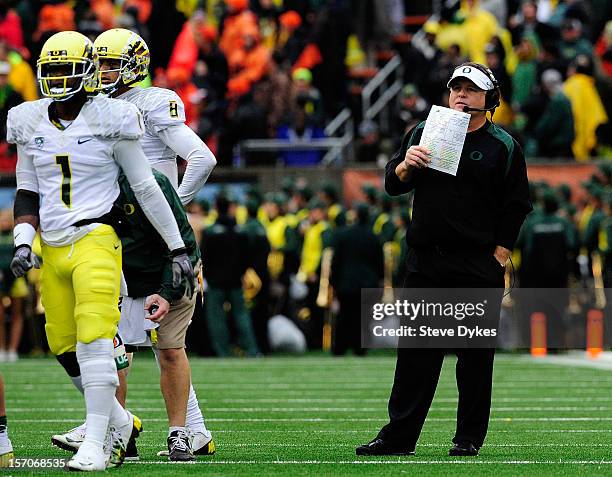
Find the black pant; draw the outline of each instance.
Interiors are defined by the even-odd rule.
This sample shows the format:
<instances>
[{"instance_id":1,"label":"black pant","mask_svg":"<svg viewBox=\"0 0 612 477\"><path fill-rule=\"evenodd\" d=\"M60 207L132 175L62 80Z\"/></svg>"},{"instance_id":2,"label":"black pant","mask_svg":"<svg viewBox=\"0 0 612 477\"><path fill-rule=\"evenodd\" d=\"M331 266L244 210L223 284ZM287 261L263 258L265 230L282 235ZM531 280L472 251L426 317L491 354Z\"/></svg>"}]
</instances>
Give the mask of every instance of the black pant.
<instances>
[{"instance_id":1,"label":"black pant","mask_svg":"<svg viewBox=\"0 0 612 477\"><path fill-rule=\"evenodd\" d=\"M363 355L367 352L361 345L361 318L360 313L361 297L359 289L357 292L352 292L338 293L338 299L340 307L333 332L332 354L337 355L341 355L345 354L347 350L352 349L356 355Z\"/></svg>"},{"instance_id":2,"label":"black pant","mask_svg":"<svg viewBox=\"0 0 612 477\"><path fill-rule=\"evenodd\" d=\"M477 447L482 446L487 432L491 401L494 349L400 349L398 351L394 382L388 406L390 421L379 433L379 437L406 448L415 447L435 393L445 353L452 351L457 355L456 377L459 394L456 432L452 442L471 442ZM434 250L416 252L412 250L408 255L407 274L404 286L408 288L499 288L499 305L492 310L499 316L504 280L504 269L496 262L492 250L485 251L446 253Z\"/></svg>"}]
</instances>

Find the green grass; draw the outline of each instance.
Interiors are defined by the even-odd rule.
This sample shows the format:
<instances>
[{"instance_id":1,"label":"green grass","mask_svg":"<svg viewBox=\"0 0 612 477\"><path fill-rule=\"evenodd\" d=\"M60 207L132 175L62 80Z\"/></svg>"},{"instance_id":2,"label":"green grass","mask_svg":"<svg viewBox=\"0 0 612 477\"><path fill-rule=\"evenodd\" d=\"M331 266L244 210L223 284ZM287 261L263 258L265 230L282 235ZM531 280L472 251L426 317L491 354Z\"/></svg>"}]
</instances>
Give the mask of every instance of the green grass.
<instances>
[{"instance_id":1,"label":"green grass","mask_svg":"<svg viewBox=\"0 0 612 477\"><path fill-rule=\"evenodd\" d=\"M127 464L110 472L127 476L184 475L353 475L487 475L612 475L612 373L608 370L572 367L535 362L523 356L499 355L496 361L493 408L488 438L479 458L453 458L446 456L455 427L456 391L454 376L454 357L447 358L435 399L419 443L416 457L355 458L354 447L370 440L387 420L386 404L393 376L394 360L391 356L379 355L364 358L331 358L318 354L300 358L276 357L249 360L233 359L192 359L193 380L218 449L214 457L200 458L196 464L170 465L155 455L165 444L166 430L165 409L158 387L158 373L154 361L141 352L136 357L130 379L128 406L144 420L145 431L139 440L141 462ZM10 432L17 456L65 457L66 453L50 445L50 435L78 425L84 417L83 400L55 361L48 359L25 359L0 368L5 378Z\"/></svg>"}]
</instances>

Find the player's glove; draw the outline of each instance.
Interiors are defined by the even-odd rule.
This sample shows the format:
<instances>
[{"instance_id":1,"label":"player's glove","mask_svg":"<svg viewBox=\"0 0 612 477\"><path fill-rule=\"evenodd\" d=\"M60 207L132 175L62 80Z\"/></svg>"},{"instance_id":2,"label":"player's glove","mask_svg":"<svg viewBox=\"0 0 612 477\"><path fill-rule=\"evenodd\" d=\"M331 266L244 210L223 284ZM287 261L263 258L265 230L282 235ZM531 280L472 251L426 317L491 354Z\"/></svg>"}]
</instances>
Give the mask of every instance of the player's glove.
<instances>
[{"instance_id":1,"label":"player's glove","mask_svg":"<svg viewBox=\"0 0 612 477\"><path fill-rule=\"evenodd\" d=\"M172 251L173 258L172 261L173 283L173 288L178 289L181 285L184 279L185 281L185 295L191 298L193 295L195 290L196 278L193 266L185 248L183 248Z\"/></svg>"},{"instance_id":2,"label":"player's glove","mask_svg":"<svg viewBox=\"0 0 612 477\"><path fill-rule=\"evenodd\" d=\"M15 249L13 258L10 265L10 268L13 274L18 278L24 276L32 267L36 268L40 268L41 263L39 258L33 253L30 246L26 245L21 245Z\"/></svg>"}]
</instances>

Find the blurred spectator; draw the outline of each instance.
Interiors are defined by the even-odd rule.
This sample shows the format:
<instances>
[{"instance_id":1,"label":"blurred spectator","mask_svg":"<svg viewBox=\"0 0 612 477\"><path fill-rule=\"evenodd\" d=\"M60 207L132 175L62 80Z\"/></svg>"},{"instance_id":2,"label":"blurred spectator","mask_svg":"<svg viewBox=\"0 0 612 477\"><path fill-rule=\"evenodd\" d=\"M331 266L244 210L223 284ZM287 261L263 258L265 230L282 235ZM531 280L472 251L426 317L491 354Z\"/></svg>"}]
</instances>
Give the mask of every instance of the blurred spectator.
<instances>
[{"instance_id":1,"label":"blurred spectator","mask_svg":"<svg viewBox=\"0 0 612 477\"><path fill-rule=\"evenodd\" d=\"M244 94L250 90L253 84L261 80L267 72L270 59L270 50L260 43L259 30L255 27L246 27L242 29L242 36L241 49L233 51L228 57L228 61L230 68L230 78L227 84L228 95L235 98Z\"/></svg>"},{"instance_id":2,"label":"blurred spectator","mask_svg":"<svg viewBox=\"0 0 612 477\"><path fill-rule=\"evenodd\" d=\"M485 63L484 52L485 54L485 46L490 42L492 38L498 31L498 24L496 18L489 12L481 8L479 0L462 0L460 14L465 19L463 25L468 57L474 62Z\"/></svg>"},{"instance_id":3,"label":"blurred spectator","mask_svg":"<svg viewBox=\"0 0 612 477\"><path fill-rule=\"evenodd\" d=\"M306 46L300 58L306 55L311 55L310 63L317 66L314 71L305 64L299 64L300 60L295 64L293 68L306 67L313 71L313 83L321 92L325 108L325 112L328 117L334 117L346 105L348 84L346 66L344 62L347 51L347 42L351 29L352 10L349 0L330 0L318 9L317 15L313 27L312 36L316 42ZM319 57L315 57L318 51Z\"/></svg>"},{"instance_id":4,"label":"blurred spectator","mask_svg":"<svg viewBox=\"0 0 612 477\"><path fill-rule=\"evenodd\" d=\"M485 48L485 63L492 72L498 83L501 92L500 105L495 112L495 116L496 122L505 125L511 125L513 118L513 112L511 107L512 97L512 82L505 65L500 56L500 51L494 44L490 43Z\"/></svg>"},{"instance_id":5,"label":"blurred spectator","mask_svg":"<svg viewBox=\"0 0 612 477\"><path fill-rule=\"evenodd\" d=\"M136 4L139 2L129 2L135 4L130 6L129 6L127 1L123 7L123 12L116 20L116 27L120 28L124 28L134 32L141 36L149 45L150 43L150 37L149 30L145 22L140 19L144 17L141 12L144 6ZM147 13L146 17L148 17ZM149 11L150 13L150 6Z\"/></svg>"},{"instance_id":6,"label":"blurred spectator","mask_svg":"<svg viewBox=\"0 0 612 477\"><path fill-rule=\"evenodd\" d=\"M6 141L6 123L8 111L13 107L23 102L22 96L13 89L9 82L9 75L11 68L10 64L5 61L0 61L0 141Z\"/></svg>"},{"instance_id":7,"label":"blurred spectator","mask_svg":"<svg viewBox=\"0 0 612 477\"><path fill-rule=\"evenodd\" d=\"M192 17L184 23L182 29L175 42L168 65L169 68L179 67L184 68L191 74L193 73L198 56L199 50L205 42L215 42L217 34L214 28L206 23L206 18L204 12L200 11L196 11Z\"/></svg>"},{"instance_id":8,"label":"blurred spectator","mask_svg":"<svg viewBox=\"0 0 612 477\"><path fill-rule=\"evenodd\" d=\"M388 49L391 42L391 38L394 33L392 20L389 2L385 0L356 0L353 3L356 32L360 43L367 56L369 66L375 66L375 51L383 49Z\"/></svg>"},{"instance_id":9,"label":"blurred spectator","mask_svg":"<svg viewBox=\"0 0 612 477\"><path fill-rule=\"evenodd\" d=\"M406 131L420 122L426 120L431 107L428 103L419 93L415 85L410 83L403 87L398 98L396 116L393 121L394 133L395 137L401 140L406 132Z\"/></svg>"},{"instance_id":10,"label":"blurred spectator","mask_svg":"<svg viewBox=\"0 0 612 477\"><path fill-rule=\"evenodd\" d=\"M73 9L67 1L55 4L47 4L42 7L38 16L38 26L37 30L34 34L34 38L39 44L37 51L39 51L46 40L56 32L76 29L75 14Z\"/></svg>"},{"instance_id":11,"label":"blurred spectator","mask_svg":"<svg viewBox=\"0 0 612 477\"><path fill-rule=\"evenodd\" d=\"M228 8L227 13L220 21L220 38L219 47L226 55L232 66L232 55L243 48L244 34L245 31L251 31L255 30L259 34L258 22L256 16L252 11L248 9L249 4L249 0L225 0Z\"/></svg>"},{"instance_id":12,"label":"blurred spectator","mask_svg":"<svg viewBox=\"0 0 612 477\"><path fill-rule=\"evenodd\" d=\"M270 89L275 93L269 95L270 102L268 120L270 129L275 132L279 125L287 119L291 108L293 83L286 64L283 60L282 54L277 51L272 55L268 70L268 78Z\"/></svg>"},{"instance_id":13,"label":"blurred spectator","mask_svg":"<svg viewBox=\"0 0 612 477\"><path fill-rule=\"evenodd\" d=\"M538 9L537 2L528 0L522 3L520 13L510 18L508 25L510 31L512 35L512 41L514 45L518 45L525 36L532 36L537 42L537 46L553 43L558 41L559 33L557 29L546 23L541 22L538 18Z\"/></svg>"},{"instance_id":14,"label":"blurred spectator","mask_svg":"<svg viewBox=\"0 0 612 477\"><path fill-rule=\"evenodd\" d=\"M537 50L533 39L528 36L524 36L521 40L516 49L517 55L519 62L512 76L512 103L515 108L519 110L527 100L532 93L537 84L537 64L536 60Z\"/></svg>"},{"instance_id":15,"label":"blurred spectator","mask_svg":"<svg viewBox=\"0 0 612 477\"><path fill-rule=\"evenodd\" d=\"M575 138L572 149L577 160L586 160L592 155L597 144L596 133L598 126L608 122L608 118L594 83L592 60L587 56L579 55L568 69L568 78L565 83L563 89L572 104L575 132Z\"/></svg>"},{"instance_id":16,"label":"blurred spectator","mask_svg":"<svg viewBox=\"0 0 612 477\"><path fill-rule=\"evenodd\" d=\"M546 108L535 127L534 135L538 146L538 157L557 158L573 158L572 145L574 138L574 124L570 100L563 93L563 82L560 73L555 70L548 70L543 73L542 80L543 93L548 97Z\"/></svg>"},{"instance_id":17,"label":"blurred spectator","mask_svg":"<svg viewBox=\"0 0 612 477\"><path fill-rule=\"evenodd\" d=\"M601 66L603 72L608 78L612 78L612 19L606 23L604 30L595 47L595 55L599 58Z\"/></svg>"},{"instance_id":18,"label":"blurred spectator","mask_svg":"<svg viewBox=\"0 0 612 477\"><path fill-rule=\"evenodd\" d=\"M280 25L276 45L274 45L275 49L281 53L283 59L288 62L290 66L296 62L306 46L307 41L304 29L302 27L302 20L298 13L294 11L287 11L281 15L279 19Z\"/></svg>"},{"instance_id":19,"label":"blurred spectator","mask_svg":"<svg viewBox=\"0 0 612 477\"><path fill-rule=\"evenodd\" d=\"M216 223L203 231L200 246L206 254L206 266L202 271L208 286L205 303L206 304L208 327L213 348L217 356L226 357L231 355L230 337L224 303L229 302L239 345L247 356L256 356L259 352L256 342L250 315L245 305L242 289L242 281L250 261L248 254L248 239L245 233L237 227L233 211L233 205L224 195L219 195L216 200L217 217Z\"/></svg>"},{"instance_id":20,"label":"blurred spectator","mask_svg":"<svg viewBox=\"0 0 612 477\"><path fill-rule=\"evenodd\" d=\"M20 94L25 101L32 101L38 99L38 88L35 75L29 64L15 51L10 51L5 43L0 42L0 61L9 63L11 67L9 72L8 81L14 91Z\"/></svg>"},{"instance_id":21,"label":"blurred spectator","mask_svg":"<svg viewBox=\"0 0 612 477\"><path fill-rule=\"evenodd\" d=\"M563 60L568 64L572 61L579 55L585 55L590 57L592 55L593 47L591 43L587 39L583 37L583 31L582 24L579 20L573 19L568 19L562 24L561 32L560 53Z\"/></svg>"},{"instance_id":22,"label":"blurred spectator","mask_svg":"<svg viewBox=\"0 0 612 477\"><path fill-rule=\"evenodd\" d=\"M246 139L260 139L269 138L267 119L269 98L268 86L264 83L259 83L254 86L250 92L240 98L235 112L229 117L227 130L220 140L220 147L218 161L227 165L231 165L233 146ZM272 165L274 156L267 152L256 151L247 153L244 158L247 165Z\"/></svg>"},{"instance_id":23,"label":"blurred spectator","mask_svg":"<svg viewBox=\"0 0 612 477\"><path fill-rule=\"evenodd\" d=\"M271 250L264 226L257 218L260 201L253 199L246 201L246 206L248 217L242 228L248 239L248 248L249 266L256 274L260 282L259 289L253 290L252 296L249 296L247 304L250 310L253 323L254 331L259 349L266 354L269 350L267 335L267 323L270 316L269 304L270 296L270 277L267 265L268 256Z\"/></svg>"},{"instance_id":24,"label":"blurred spectator","mask_svg":"<svg viewBox=\"0 0 612 477\"><path fill-rule=\"evenodd\" d=\"M277 138L293 142L310 142L313 140L325 138L325 134L322 128L316 125L311 119L304 106L300 106L300 101L297 106L292 115L292 122L278 127ZM319 164L324 154L324 150L300 149L294 149L280 153L285 165L296 166L307 166Z\"/></svg>"},{"instance_id":25,"label":"blurred spectator","mask_svg":"<svg viewBox=\"0 0 612 477\"><path fill-rule=\"evenodd\" d=\"M317 126L322 126L324 122L324 113L322 100L320 91L312 85L312 73L307 68L298 68L293 72L292 77L291 102L293 111L301 109L305 112L308 117L308 123Z\"/></svg>"},{"instance_id":26,"label":"blurred spectator","mask_svg":"<svg viewBox=\"0 0 612 477\"><path fill-rule=\"evenodd\" d=\"M98 19L97 14L92 10L87 10L78 22L77 27L78 31L86 36L93 42L99 34L106 30L106 29Z\"/></svg>"},{"instance_id":27,"label":"blurred spectator","mask_svg":"<svg viewBox=\"0 0 612 477\"><path fill-rule=\"evenodd\" d=\"M506 25L508 13L508 0L481 0L481 8L487 11L495 16L497 21L499 25Z\"/></svg>"},{"instance_id":28,"label":"blurred spectator","mask_svg":"<svg viewBox=\"0 0 612 477\"><path fill-rule=\"evenodd\" d=\"M29 292L24 276L16 279L10 269L10 263L12 259L13 239L12 241L13 216L11 208L0 211L0 362L4 361L15 362L18 358L17 354L23 330L23 311L24 299L28 296ZM10 297L10 334L7 340L7 332L9 328L5 321L7 316L4 299Z\"/></svg>"},{"instance_id":29,"label":"blurred spectator","mask_svg":"<svg viewBox=\"0 0 612 477\"><path fill-rule=\"evenodd\" d=\"M24 46L24 40L20 16L10 7L14 2L10 0L0 0L0 40L5 41L11 48L20 49Z\"/></svg>"},{"instance_id":30,"label":"blurred spectator","mask_svg":"<svg viewBox=\"0 0 612 477\"><path fill-rule=\"evenodd\" d=\"M429 90L429 95L424 97L432 104L445 104L442 98L443 94L447 91L446 85L449 78L456 67L468 61L466 57L461 54L461 47L457 44L451 44L447 49L440 57L430 72L425 86L424 95Z\"/></svg>"},{"instance_id":31,"label":"blurred spectator","mask_svg":"<svg viewBox=\"0 0 612 477\"><path fill-rule=\"evenodd\" d=\"M331 282L338 297L340 308L333 332L332 351L334 355L343 355L351 348L356 355L364 355L367 351L361 347L360 292L362 288L375 288L379 286L383 275L383 257L382 248L377 237L373 233L370 224L369 207L365 204L355 204L357 219L356 223L347 227L340 227L334 235L333 241L334 253L332 263Z\"/></svg>"},{"instance_id":32,"label":"blurred spectator","mask_svg":"<svg viewBox=\"0 0 612 477\"><path fill-rule=\"evenodd\" d=\"M259 29L261 34L262 42L268 49L273 50L275 47L277 39L279 35L279 20L280 10L273 0L254 0L251 4L252 9L259 19Z\"/></svg>"},{"instance_id":33,"label":"blurred spectator","mask_svg":"<svg viewBox=\"0 0 612 477\"><path fill-rule=\"evenodd\" d=\"M381 138L378 126L374 121L367 119L360 124L358 129L359 137L357 144L356 160L359 162L367 162L372 163L376 162L381 151Z\"/></svg>"}]
</instances>

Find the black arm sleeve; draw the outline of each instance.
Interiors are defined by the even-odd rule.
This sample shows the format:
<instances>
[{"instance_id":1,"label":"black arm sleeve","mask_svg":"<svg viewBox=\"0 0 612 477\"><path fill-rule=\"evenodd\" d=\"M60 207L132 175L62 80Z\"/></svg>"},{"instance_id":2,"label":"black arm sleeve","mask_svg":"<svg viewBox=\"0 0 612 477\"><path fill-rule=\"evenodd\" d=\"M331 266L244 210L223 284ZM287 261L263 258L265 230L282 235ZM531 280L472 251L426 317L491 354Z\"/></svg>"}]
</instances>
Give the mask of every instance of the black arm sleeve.
<instances>
[{"instance_id":1,"label":"black arm sleeve","mask_svg":"<svg viewBox=\"0 0 612 477\"><path fill-rule=\"evenodd\" d=\"M391 196L396 196L410 192L415 186L415 177L419 171L413 171L412 175L408 182L402 182L396 174L395 169L404 159L408 148L412 145L417 143L420 138L424 124L424 121L406 133L403 139L399 150L393 156L387 164L385 168L385 191Z\"/></svg>"},{"instance_id":2,"label":"black arm sleeve","mask_svg":"<svg viewBox=\"0 0 612 477\"><path fill-rule=\"evenodd\" d=\"M517 239L520 230L525 218L532 210L531 200L530 199L526 164L522 150L516 141L514 141L514 148L512 156L508 159L510 162L503 186L502 212L498 224L496 236L496 244L512 250Z\"/></svg>"},{"instance_id":3,"label":"black arm sleeve","mask_svg":"<svg viewBox=\"0 0 612 477\"><path fill-rule=\"evenodd\" d=\"M16 218L24 216L35 216L38 220L39 212L39 194L25 189L17 189L14 205L14 217Z\"/></svg>"}]
</instances>

